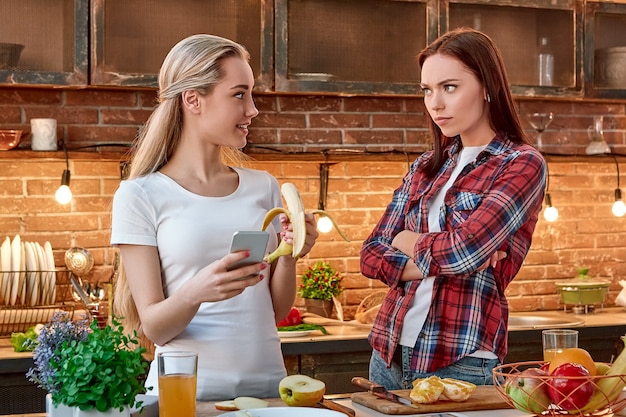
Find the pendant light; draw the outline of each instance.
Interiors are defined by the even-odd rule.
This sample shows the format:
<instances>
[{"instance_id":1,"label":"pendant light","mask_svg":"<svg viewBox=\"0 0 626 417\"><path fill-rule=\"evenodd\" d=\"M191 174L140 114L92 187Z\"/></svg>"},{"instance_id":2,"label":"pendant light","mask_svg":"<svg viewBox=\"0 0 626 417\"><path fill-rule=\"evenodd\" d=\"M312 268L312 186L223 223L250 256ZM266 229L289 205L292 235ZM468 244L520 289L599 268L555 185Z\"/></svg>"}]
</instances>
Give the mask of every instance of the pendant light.
<instances>
[{"instance_id":1,"label":"pendant light","mask_svg":"<svg viewBox=\"0 0 626 417\"><path fill-rule=\"evenodd\" d=\"M69 168L69 163L67 147L65 145L64 141L61 141L61 145L64 150L66 164L66 168L63 172L62 176L61 185L57 190L55 194L55 198L58 203L64 205L68 204L72 199L72 193L70 187L69 188L71 174Z\"/></svg>"},{"instance_id":2,"label":"pendant light","mask_svg":"<svg viewBox=\"0 0 626 417\"><path fill-rule=\"evenodd\" d=\"M623 217L626 213L626 206L622 198L620 187L620 179L619 164L616 157L613 156L616 165L617 177L617 187L615 190L615 202L613 203L612 210L613 215L617 217Z\"/></svg>"},{"instance_id":3,"label":"pendant light","mask_svg":"<svg viewBox=\"0 0 626 417\"><path fill-rule=\"evenodd\" d=\"M548 165L546 164L547 171L546 188L545 201L546 207L543 214L545 220L549 222L553 222L557 220L559 214L557 208L552 205L551 196L549 192L549 177L550 177Z\"/></svg>"},{"instance_id":4,"label":"pendant light","mask_svg":"<svg viewBox=\"0 0 626 417\"><path fill-rule=\"evenodd\" d=\"M325 210L325 206L327 197L328 182L329 176L329 164L325 162L325 163L320 164L320 189L318 205L318 210ZM322 233L327 233L331 231L333 227L332 221L325 215L321 214L318 218L317 223L317 229Z\"/></svg>"}]
</instances>

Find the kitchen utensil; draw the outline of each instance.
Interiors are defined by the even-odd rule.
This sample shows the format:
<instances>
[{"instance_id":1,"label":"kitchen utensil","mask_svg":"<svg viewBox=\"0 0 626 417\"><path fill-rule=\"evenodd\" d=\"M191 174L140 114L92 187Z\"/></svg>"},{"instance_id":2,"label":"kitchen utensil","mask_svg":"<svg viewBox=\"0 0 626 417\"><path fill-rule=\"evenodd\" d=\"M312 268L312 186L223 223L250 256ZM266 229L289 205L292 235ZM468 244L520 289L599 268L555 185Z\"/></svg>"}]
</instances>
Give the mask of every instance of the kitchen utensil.
<instances>
[{"instance_id":1,"label":"kitchen utensil","mask_svg":"<svg viewBox=\"0 0 626 417\"><path fill-rule=\"evenodd\" d=\"M325 408L339 412L352 417L356 416L356 412L352 409L343 405L337 403L331 400L326 398L322 398L319 403L319 405Z\"/></svg>"},{"instance_id":2,"label":"kitchen utensil","mask_svg":"<svg viewBox=\"0 0 626 417\"><path fill-rule=\"evenodd\" d=\"M363 388L367 390L371 393L380 398L388 400L397 403L412 407L414 406L411 400L402 397L390 391L388 391L381 385L375 383L362 377L354 377L351 381L353 385Z\"/></svg>"},{"instance_id":3,"label":"kitchen utensil","mask_svg":"<svg viewBox=\"0 0 626 417\"><path fill-rule=\"evenodd\" d=\"M85 291L74 274L71 271L69 274L73 289L73 294L77 295L80 299L80 300L84 302L86 306L88 306L92 304L88 294Z\"/></svg>"},{"instance_id":4,"label":"kitchen utensil","mask_svg":"<svg viewBox=\"0 0 626 417\"><path fill-rule=\"evenodd\" d=\"M94 264L94 259L90 252L86 249L79 247L73 247L68 249L65 253L65 263L68 269L80 278L90 272Z\"/></svg>"},{"instance_id":5,"label":"kitchen utensil","mask_svg":"<svg viewBox=\"0 0 626 417\"><path fill-rule=\"evenodd\" d=\"M14 148L19 145L21 141L23 130L16 130L12 129L8 130L4 129L0 131L0 150L9 150Z\"/></svg>"},{"instance_id":6,"label":"kitchen utensil","mask_svg":"<svg viewBox=\"0 0 626 417\"><path fill-rule=\"evenodd\" d=\"M509 409L512 407L506 400L502 398L494 386L477 386L469 399L463 402L443 401L443 400L428 404L415 404L411 407L401 404L396 403L377 397L370 392L358 392L351 394L352 403L362 405L387 415L406 415L428 413L460 412L467 411L486 410ZM410 390L394 390L394 393L404 398L409 399Z\"/></svg>"}]
</instances>

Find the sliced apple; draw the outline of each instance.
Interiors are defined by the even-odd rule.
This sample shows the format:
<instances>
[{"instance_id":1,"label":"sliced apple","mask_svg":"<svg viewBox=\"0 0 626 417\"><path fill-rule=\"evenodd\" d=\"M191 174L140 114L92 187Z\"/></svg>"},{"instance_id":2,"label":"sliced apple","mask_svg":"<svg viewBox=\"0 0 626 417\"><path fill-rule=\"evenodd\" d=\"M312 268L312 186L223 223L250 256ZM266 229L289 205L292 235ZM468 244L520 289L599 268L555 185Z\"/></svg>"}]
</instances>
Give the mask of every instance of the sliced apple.
<instances>
[{"instance_id":1,"label":"sliced apple","mask_svg":"<svg viewBox=\"0 0 626 417\"><path fill-rule=\"evenodd\" d=\"M228 400L224 401L216 402L214 405L216 409L224 411L233 411L238 410L238 407L235 405L234 400Z\"/></svg>"},{"instance_id":2,"label":"sliced apple","mask_svg":"<svg viewBox=\"0 0 626 417\"><path fill-rule=\"evenodd\" d=\"M243 397L238 397L233 400L234 404L237 409L242 410L248 409L265 408L269 406L269 404L267 401L254 397L249 397L241 396Z\"/></svg>"},{"instance_id":3,"label":"sliced apple","mask_svg":"<svg viewBox=\"0 0 626 417\"><path fill-rule=\"evenodd\" d=\"M309 377L309 376L297 374L284 377L279 384L279 390L280 396L284 403L290 406L312 406L319 402L322 399L325 392L325 383L322 381Z\"/></svg>"}]
</instances>

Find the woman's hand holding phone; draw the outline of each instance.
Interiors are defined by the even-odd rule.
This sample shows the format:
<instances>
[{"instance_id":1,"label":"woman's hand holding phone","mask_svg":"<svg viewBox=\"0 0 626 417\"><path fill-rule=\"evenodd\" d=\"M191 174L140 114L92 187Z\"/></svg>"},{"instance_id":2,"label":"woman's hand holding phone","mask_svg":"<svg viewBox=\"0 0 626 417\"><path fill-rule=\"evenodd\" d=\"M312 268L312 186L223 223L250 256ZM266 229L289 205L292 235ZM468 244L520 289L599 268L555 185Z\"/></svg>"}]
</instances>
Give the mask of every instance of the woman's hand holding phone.
<instances>
[{"instance_id":1,"label":"woman's hand holding phone","mask_svg":"<svg viewBox=\"0 0 626 417\"><path fill-rule=\"evenodd\" d=\"M231 271L262 263L267 251L267 245L269 238L269 233L264 231L240 231L234 233L229 252L232 253L244 251L248 252L249 256L234 262L227 267L227 271ZM261 270L256 271L245 275L235 279L238 280L244 280L257 277Z\"/></svg>"}]
</instances>

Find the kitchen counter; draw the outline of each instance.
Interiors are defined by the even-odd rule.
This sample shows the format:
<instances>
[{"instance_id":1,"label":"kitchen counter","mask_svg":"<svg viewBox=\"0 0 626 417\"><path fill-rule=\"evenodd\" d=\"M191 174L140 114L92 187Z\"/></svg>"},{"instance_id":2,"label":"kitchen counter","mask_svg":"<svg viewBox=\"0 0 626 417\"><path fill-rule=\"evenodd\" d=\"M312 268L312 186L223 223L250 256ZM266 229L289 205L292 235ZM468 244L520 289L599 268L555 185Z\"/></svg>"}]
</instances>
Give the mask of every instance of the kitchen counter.
<instances>
[{"instance_id":1,"label":"kitchen counter","mask_svg":"<svg viewBox=\"0 0 626 417\"><path fill-rule=\"evenodd\" d=\"M514 409L500 409L498 410L491 410L469 411L451 413L450 416L465 417L529 417L530 415ZM349 398L345 399L340 399L332 400L340 404L352 408L356 413L356 417L389 417L389 416L358 404L353 403ZM218 417L228 412L216 410L212 402L197 402L196 417ZM23 414L9 415L4 417L46 417L46 413L35 413L31 414ZM278 398L268 399L271 407L283 407L286 405ZM446 414L424 414L404 415L404 417L417 417L421 416L438 417L447 417ZM144 410L147 417L158 417L158 411L152 410L148 413Z\"/></svg>"},{"instance_id":2,"label":"kitchen counter","mask_svg":"<svg viewBox=\"0 0 626 417\"><path fill-rule=\"evenodd\" d=\"M331 335L324 335L317 330L305 336L289 338L281 338L281 346L288 374L301 373L320 379L327 383L327 394L349 393L358 390L349 383L353 376L368 376L368 367L371 348L367 339L369 328L347 324L324 325ZM573 328L580 329L579 346L589 350L596 361L609 362L625 345L619 340L626 332L626 310L621 307L611 307L588 314L576 315L570 312L557 311L518 313L512 313L511 317L520 316L524 317L532 316L561 319L566 322L578 322ZM19 408L19 412L33 412L41 410L41 393L46 394L25 379L24 375L33 364L31 353L16 353L10 345L9 337L0 338L0 405L7 398L15 399L20 394L22 399L19 403L28 402L29 409ZM542 360L541 335L541 328L527 328L523 329L510 329L508 338L509 352L505 359L506 363L514 362Z\"/></svg>"}]
</instances>

